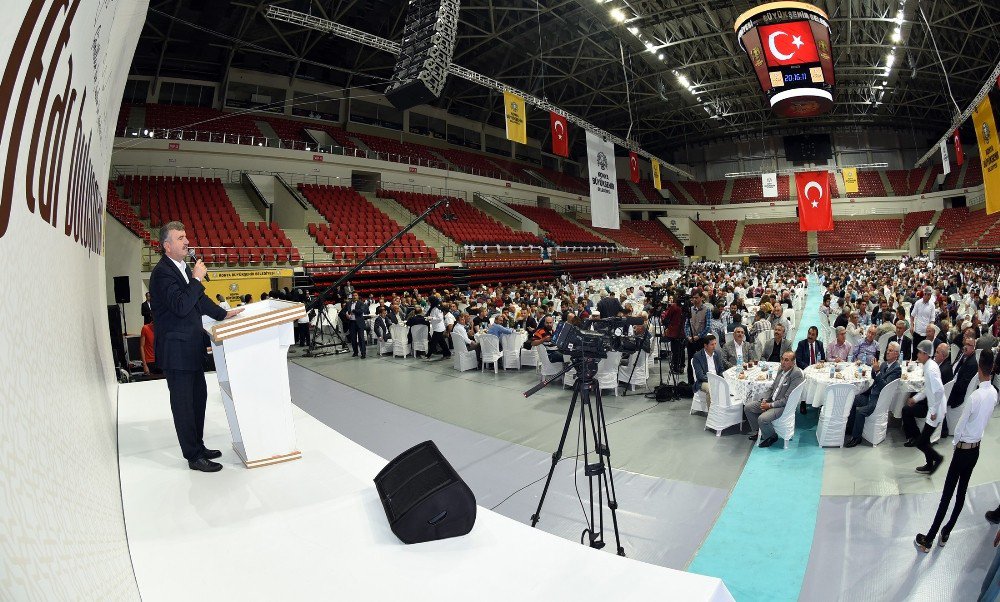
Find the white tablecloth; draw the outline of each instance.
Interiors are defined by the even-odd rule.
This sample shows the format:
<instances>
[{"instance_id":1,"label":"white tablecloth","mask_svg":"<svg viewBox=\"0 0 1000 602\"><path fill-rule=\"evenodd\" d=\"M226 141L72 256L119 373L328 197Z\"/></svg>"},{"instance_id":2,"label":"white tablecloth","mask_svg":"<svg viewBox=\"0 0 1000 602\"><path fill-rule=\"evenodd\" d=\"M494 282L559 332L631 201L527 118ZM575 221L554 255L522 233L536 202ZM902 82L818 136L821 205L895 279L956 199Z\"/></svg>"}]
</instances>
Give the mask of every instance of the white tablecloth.
<instances>
[{"instance_id":1,"label":"white tablecloth","mask_svg":"<svg viewBox=\"0 0 1000 602\"><path fill-rule=\"evenodd\" d=\"M743 370L739 367L735 366L725 371L723 375L728 384L731 393L744 404L754 401L764 399L768 393L773 383L773 378L767 378L767 369L763 366L767 362L756 365L749 369ZM777 373L776 365L772 364L775 374ZM740 378L741 371L746 378Z\"/></svg>"},{"instance_id":2,"label":"white tablecloth","mask_svg":"<svg viewBox=\"0 0 1000 602\"><path fill-rule=\"evenodd\" d=\"M834 365L840 370L831 380L829 373L830 363L816 364L807 367L803 372L805 383L805 400L815 407L821 407L825 401L827 387L831 384L847 383L854 385L857 393L865 391L872 385L871 368L867 366L861 366L863 372L861 376L857 376L857 367L854 363L839 362Z\"/></svg>"},{"instance_id":3,"label":"white tablecloth","mask_svg":"<svg viewBox=\"0 0 1000 602\"><path fill-rule=\"evenodd\" d=\"M901 383L896 398L893 403L891 409L892 414L897 418L901 418L901 411L907 398L913 394L922 390L924 385L923 366L918 362L912 360L903 363L902 369L903 371L900 379Z\"/></svg>"}]
</instances>

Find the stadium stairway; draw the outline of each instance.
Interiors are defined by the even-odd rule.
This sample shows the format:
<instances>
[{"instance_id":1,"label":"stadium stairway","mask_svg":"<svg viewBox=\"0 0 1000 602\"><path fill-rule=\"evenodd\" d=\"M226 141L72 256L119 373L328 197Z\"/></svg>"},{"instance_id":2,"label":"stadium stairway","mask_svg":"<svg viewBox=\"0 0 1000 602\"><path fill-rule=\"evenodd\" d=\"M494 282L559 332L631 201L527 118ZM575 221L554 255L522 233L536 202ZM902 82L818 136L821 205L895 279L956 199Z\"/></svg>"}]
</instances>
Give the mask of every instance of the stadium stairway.
<instances>
[{"instance_id":1,"label":"stadium stairway","mask_svg":"<svg viewBox=\"0 0 1000 602\"><path fill-rule=\"evenodd\" d=\"M925 188L928 184L928 180L932 177L933 170L929 169L924 169L924 175L917 189L917 191L925 190ZM935 215L935 224L938 217L940 215Z\"/></svg>"},{"instance_id":2,"label":"stadium stairway","mask_svg":"<svg viewBox=\"0 0 1000 602\"><path fill-rule=\"evenodd\" d=\"M379 198L373 193L362 192L362 195L373 205L403 227L410 223L417 216L393 199ZM438 253L439 258L444 258L443 247L449 246L456 250L460 245L440 231L430 225L425 221L414 227L411 232L428 246L434 248Z\"/></svg>"},{"instance_id":3,"label":"stadium stairway","mask_svg":"<svg viewBox=\"0 0 1000 602\"><path fill-rule=\"evenodd\" d=\"M229 198L241 221L245 223L250 222L259 222L265 219L251 202L241 185L235 184L225 184L224 188Z\"/></svg>"},{"instance_id":4,"label":"stadium stairway","mask_svg":"<svg viewBox=\"0 0 1000 602\"><path fill-rule=\"evenodd\" d=\"M810 255L814 254L818 254L819 250L818 241L818 235L816 231L811 231L807 233L807 248Z\"/></svg>"},{"instance_id":5,"label":"stadium stairway","mask_svg":"<svg viewBox=\"0 0 1000 602\"><path fill-rule=\"evenodd\" d=\"M632 182L631 179L627 178L624 180L631 190L633 190L637 198L641 201L650 202L642 192L638 185Z\"/></svg>"},{"instance_id":6,"label":"stadium stairway","mask_svg":"<svg viewBox=\"0 0 1000 602\"><path fill-rule=\"evenodd\" d=\"M890 195L894 194L894 193L885 170L881 169L877 170L887 194Z\"/></svg>"},{"instance_id":7,"label":"stadium stairway","mask_svg":"<svg viewBox=\"0 0 1000 602\"><path fill-rule=\"evenodd\" d=\"M722 200L722 204L730 204L732 201L732 196L735 182L735 178L725 178L725 188L723 194Z\"/></svg>"},{"instance_id":8,"label":"stadium stairway","mask_svg":"<svg viewBox=\"0 0 1000 602\"><path fill-rule=\"evenodd\" d=\"M591 227L591 222L589 217L585 220L576 218L581 214L575 212L573 213L567 213L563 214L564 218L597 237L601 239L617 246L619 243Z\"/></svg>"},{"instance_id":9,"label":"stadium stairway","mask_svg":"<svg viewBox=\"0 0 1000 602\"><path fill-rule=\"evenodd\" d=\"M739 249L745 228L745 220L738 220L737 225L730 248L725 250L723 254L728 253L734 253Z\"/></svg>"},{"instance_id":10,"label":"stadium stairway","mask_svg":"<svg viewBox=\"0 0 1000 602\"><path fill-rule=\"evenodd\" d=\"M260 130L261 134L270 139L280 139L281 137L273 128L270 123L263 120L255 120L256 127Z\"/></svg>"},{"instance_id":11,"label":"stadium stairway","mask_svg":"<svg viewBox=\"0 0 1000 602\"><path fill-rule=\"evenodd\" d=\"M304 263L312 263L333 262L334 258L332 254L326 252L309 233L306 228L300 229L285 229L286 234L294 246L299 249ZM328 221L311 203L307 202L305 212L304 220L306 224L328 224Z\"/></svg>"}]
</instances>

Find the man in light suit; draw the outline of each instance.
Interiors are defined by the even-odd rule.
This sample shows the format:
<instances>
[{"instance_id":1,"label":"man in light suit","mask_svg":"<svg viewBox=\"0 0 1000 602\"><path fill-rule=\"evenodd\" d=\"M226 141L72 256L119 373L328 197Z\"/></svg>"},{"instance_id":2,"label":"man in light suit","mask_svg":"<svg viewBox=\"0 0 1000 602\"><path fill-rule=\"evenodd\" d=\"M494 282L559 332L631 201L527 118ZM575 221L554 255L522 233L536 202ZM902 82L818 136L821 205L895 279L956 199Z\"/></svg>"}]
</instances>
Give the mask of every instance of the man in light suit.
<instances>
[{"instance_id":1,"label":"man in light suit","mask_svg":"<svg viewBox=\"0 0 1000 602\"><path fill-rule=\"evenodd\" d=\"M792 352L791 343L785 338L786 330L782 324L777 324L774 328L774 338L764 343L760 359L762 361L778 362L783 355L787 352Z\"/></svg>"},{"instance_id":2,"label":"man in light suit","mask_svg":"<svg viewBox=\"0 0 1000 602\"><path fill-rule=\"evenodd\" d=\"M745 328L741 325L737 325L733 331L733 340L725 344L722 351L724 368L728 369L738 364L741 357L744 364L757 360L755 347L746 340Z\"/></svg>"},{"instance_id":3,"label":"man in light suit","mask_svg":"<svg viewBox=\"0 0 1000 602\"><path fill-rule=\"evenodd\" d=\"M884 361L880 364L877 359L873 362L872 370L874 377L873 385L866 391L857 395L853 402L853 410L849 418L846 430L850 435L844 447L854 447L860 443L865 421L875 410L880 394L884 387L901 376L901 366L899 362L900 352L899 342L893 341L887 345Z\"/></svg>"},{"instance_id":4,"label":"man in light suit","mask_svg":"<svg viewBox=\"0 0 1000 602\"><path fill-rule=\"evenodd\" d=\"M759 445L761 447L769 447L779 439L771 423L781 417L790 394L803 380L803 373L795 364L795 354L789 350L781 355L781 369L776 376L771 388L765 399L748 403L744 407L751 431L750 440L756 442L758 427L763 438Z\"/></svg>"},{"instance_id":5,"label":"man in light suit","mask_svg":"<svg viewBox=\"0 0 1000 602\"><path fill-rule=\"evenodd\" d=\"M724 371L722 355L717 349L717 341L715 335L710 334L705 336L703 349L695 354L693 360L694 383L693 388L694 392L705 391L709 406L711 403L710 389L708 383L708 373L713 373L721 377Z\"/></svg>"}]
</instances>

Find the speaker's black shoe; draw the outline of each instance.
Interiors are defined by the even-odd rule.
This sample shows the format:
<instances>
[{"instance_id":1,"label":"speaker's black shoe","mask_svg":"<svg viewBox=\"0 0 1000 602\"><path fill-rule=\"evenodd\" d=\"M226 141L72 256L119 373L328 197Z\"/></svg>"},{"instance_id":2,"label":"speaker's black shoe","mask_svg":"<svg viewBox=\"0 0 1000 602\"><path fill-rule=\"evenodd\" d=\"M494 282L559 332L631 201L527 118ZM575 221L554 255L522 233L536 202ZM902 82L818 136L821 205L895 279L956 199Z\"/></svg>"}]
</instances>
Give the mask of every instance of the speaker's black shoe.
<instances>
[{"instance_id":1,"label":"speaker's black shoe","mask_svg":"<svg viewBox=\"0 0 1000 602\"><path fill-rule=\"evenodd\" d=\"M945 547L950 535L950 530L945 528L941 530L938 543L940 547Z\"/></svg>"},{"instance_id":2,"label":"speaker's black shoe","mask_svg":"<svg viewBox=\"0 0 1000 602\"><path fill-rule=\"evenodd\" d=\"M994 524L1000 523L1000 506L997 509L985 512L985 518L990 522Z\"/></svg>"},{"instance_id":3,"label":"speaker's black shoe","mask_svg":"<svg viewBox=\"0 0 1000 602\"><path fill-rule=\"evenodd\" d=\"M851 437L845 444L844 447L847 448L851 448L856 446L861 442L861 438L855 438Z\"/></svg>"},{"instance_id":4,"label":"speaker's black shoe","mask_svg":"<svg viewBox=\"0 0 1000 602\"><path fill-rule=\"evenodd\" d=\"M779 437L777 435L773 435L760 442L759 447L764 448L769 447L778 441Z\"/></svg>"},{"instance_id":5,"label":"speaker's black shoe","mask_svg":"<svg viewBox=\"0 0 1000 602\"><path fill-rule=\"evenodd\" d=\"M804 415L807 413L807 406L805 401L801 401L800 404L800 413Z\"/></svg>"},{"instance_id":6,"label":"speaker's black shoe","mask_svg":"<svg viewBox=\"0 0 1000 602\"><path fill-rule=\"evenodd\" d=\"M222 469L222 465L203 458L188 462L190 469L205 472L217 472Z\"/></svg>"},{"instance_id":7,"label":"speaker's black shoe","mask_svg":"<svg viewBox=\"0 0 1000 602\"><path fill-rule=\"evenodd\" d=\"M925 553L928 553L934 541L928 539L925 534L917 534L914 541L916 547L921 551Z\"/></svg>"},{"instance_id":8,"label":"speaker's black shoe","mask_svg":"<svg viewBox=\"0 0 1000 602\"><path fill-rule=\"evenodd\" d=\"M212 460L222 457L222 452L218 450L205 449L203 452L203 456L205 459Z\"/></svg>"},{"instance_id":9,"label":"speaker's black shoe","mask_svg":"<svg viewBox=\"0 0 1000 602\"><path fill-rule=\"evenodd\" d=\"M758 440L759 436L759 434L757 433L753 433L755 434L749 435L748 439L753 442Z\"/></svg>"},{"instance_id":10,"label":"speaker's black shoe","mask_svg":"<svg viewBox=\"0 0 1000 602\"><path fill-rule=\"evenodd\" d=\"M909 440L908 438L904 444L904 447L914 447L916 443L916 439L914 438L910 438Z\"/></svg>"}]
</instances>

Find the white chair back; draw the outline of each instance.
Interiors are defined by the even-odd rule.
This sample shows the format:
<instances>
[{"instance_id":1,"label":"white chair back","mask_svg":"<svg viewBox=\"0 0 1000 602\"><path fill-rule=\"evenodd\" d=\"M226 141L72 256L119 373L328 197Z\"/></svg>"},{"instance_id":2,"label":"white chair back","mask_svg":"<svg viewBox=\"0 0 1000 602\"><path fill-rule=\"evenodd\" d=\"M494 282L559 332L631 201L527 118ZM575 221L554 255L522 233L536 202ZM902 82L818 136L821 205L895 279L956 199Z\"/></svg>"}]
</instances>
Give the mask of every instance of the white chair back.
<instances>
[{"instance_id":1,"label":"white chair back","mask_svg":"<svg viewBox=\"0 0 1000 602\"><path fill-rule=\"evenodd\" d=\"M426 325L418 324L410 327L410 333L412 340L411 346L414 357L415 357L418 350L427 353L429 349L429 327Z\"/></svg>"},{"instance_id":2,"label":"white chair back","mask_svg":"<svg viewBox=\"0 0 1000 602\"><path fill-rule=\"evenodd\" d=\"M795 430L795 420L797 407L800 404L805 385L805 382L801 383L790 393L781 415L778 419L771 423L776 433L784 442L784 447L788 448L788 442L793 438Z\"/></svg>"},{"instance_id":3,"label":"white chair back","mask_svg":"<svg viewBox=\"0 0 1000 602\"><path fill-rule=\"evenodd\" d=\"M698 389L693 391L691 408L689 414L693 414L696 411L703 412L707 412L709 408L707 403L708 399L705 392ZM693 374L695 371L693 357L689 363Z\"/></svg>"},{"instance_id":4,"label":"white chair back","mask_svg":"<svg viewBox=\"0 0 1000 602\"><path fill-rule=\"evenodd\" d=\"M848 333L846 335L846 342L851 345L852 349L856 347L863 337L861 335Z\"/></svg>"},{"instance_id":5,"label":"white chair back","mask_svg":"<svg viewBox=\"0 0 1000 602\"><path fill-rule=\"evenodd\" d=\"M783 312L782 316L784 320L788 322L790 329L795 328L795 322L796 314L795 310L791 308L786 308ZM791 332L787 334L790 336Z\"/></svg>"},{"instance_id":6,"label":"white chair back","mask_svg":"<svg viewBox=\"0 0 1000 602\"><path fill-rule=\"evenodd\" d=\"M503 363L505 369L514 369L519 370L521 367L521 347L517 344L518 335L514 333L503 335L501 342Z\"/></svg>"},{"instance_id":7,"label":"white chair back","mask_svg":"<svg viewBox=\"0 0 1000 602\"><path fill-rule=\"evenodd\" d=\"M891 331L879 337L877 344L878 344L879 356L881 358L885 358L885 354L889 339L895 335L895 331Z\"/></svg>"},{"instance_id":8,"label":"white chair back","mask_svg":"<svg viewBox=\"0 0 1000 602\"><path fill-rule=\"evenodd\" d=\"M536 353L537 361L540 367L540 371L541 379L543 380L561 372L564 367L562 363L552 363L549 358L547 351L543 345L539 345L532 348Z\"/></svg>"},{"instance_id":9,"label":"white chair back","mask_svg":"<svg viewBox=\"0 0 1000 602\"><path fill-rule=\"evenodd\" d=\"M494 372L498 371L497 366L497 362L502 358L502 354L500 350L500 341L497 336L489 334L484 334L476 338L480 346L481 364L481 370L484 370L486 364L493 364Z\"/></svg>"},{"instance_id":10,"label":"white chair back","mask_svg":"<svg viewBox=\"0 0 1000 602\"><path fill-rule=\"evenodd\" d=\"M890 409L898 395L902 380L896 379L882 388L873 413L865 421L862 433L862 437L874 446L885 440L888 426L888 417Z\"/></svg>"},{"instance_id":11,"label":"white chair back","mask_svg":"<svg viewBox=\"0 0 1000 602\"><path fill-rule=\"evenodd\" d=\"M596 378L598 385L601 389L614 389L616 398L618 395L618 376L622 353L618 351L609 351L606 358L600 360L598 364L598 369L596 374Z\"/></svg>"},{"instance_id":12,"label":"white chair back","mask_svg":"<svg viewBox=\"0 0 1000 602\"><path fill-rule=\"evenodd\" d=\"M821 411L817 429L817 439L820 447L832 446L843 447L847 420L853 405L853 401L856 391L853 385L846 383L839 383L827 386L825 402Z\"/></svg>"},{"instance_id":13,"label":"white chair back","mask_svg":"<svg viewBox=\"0 0 1000 602\"><path fill-rule=\"evenodd\" d=\"M637 385L645 387L648 379L649 363L647 359L650 356L644 350L637 353L632 353L629 357L627 364L619 367L618 374L618 381L626 383L633 391Z\"/></svg>"},{"instance_id":14,"label":"white chair back","mask_svg":"<svg viewBox=\"0 0 1000 602\"><path fill-rule=\"evenodd\" d=\"M736 399L731 395L727 381L722 377L712 373L707 374L712 403L709 408L706 420L705 428L716 431L716 437L721 436L722 431L729 427L742 424L743 420L743 405L741 401Z\"/></svg>"},{"instance_id":15,"label":"white chair back","mask_svg":"<svg viewBox=\"0 0 1000 602\"><path fill-rule=\"evenodd\" d=\"M392 351L393 357L406 357L410 352L410 346L407 339L408 330L406 324L392 324L390 327L390 332L392 339L393 346Z\"/></svg>"},{"instance_id":16,"label":"white chair back","mask_svg":"<svg viewBox=\"0 0 1000 602\"><path fill-rule=\"evenodd\" d=\"M466 342L456 333L452 333L451 338L454 347L452 355L455 369L461 372L473 369L477 366L477 356L475 350L468 350Z\"/></svg>"}]
</instances>

